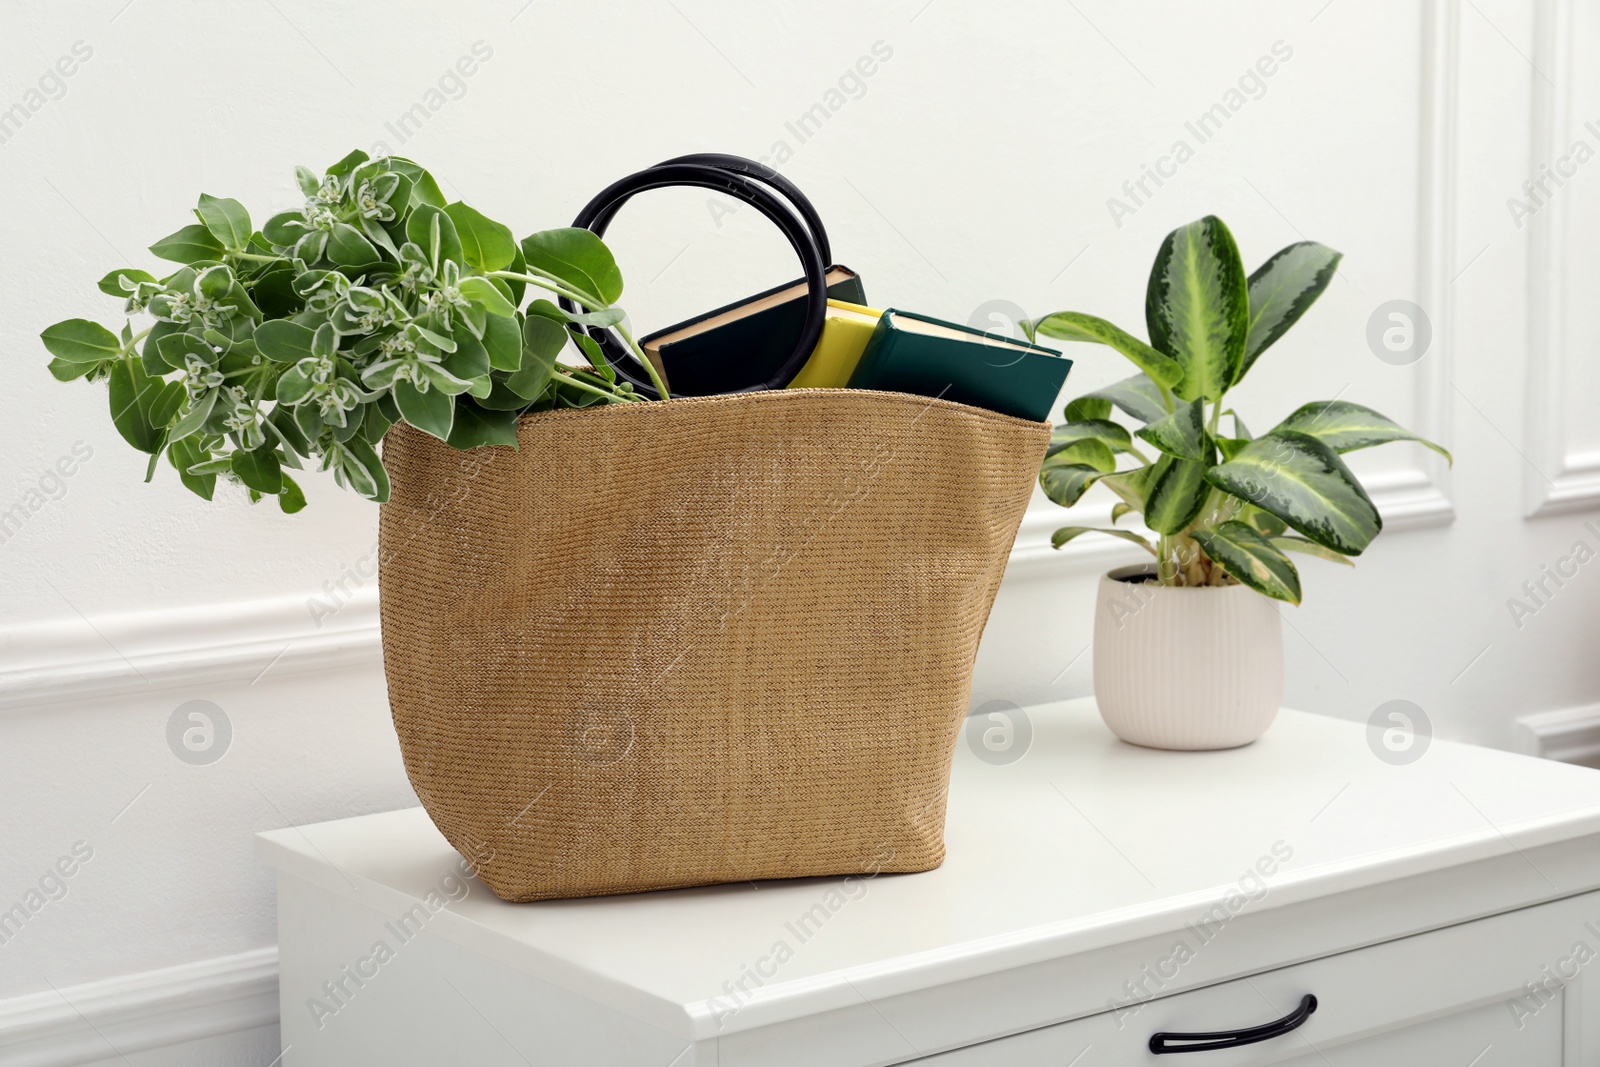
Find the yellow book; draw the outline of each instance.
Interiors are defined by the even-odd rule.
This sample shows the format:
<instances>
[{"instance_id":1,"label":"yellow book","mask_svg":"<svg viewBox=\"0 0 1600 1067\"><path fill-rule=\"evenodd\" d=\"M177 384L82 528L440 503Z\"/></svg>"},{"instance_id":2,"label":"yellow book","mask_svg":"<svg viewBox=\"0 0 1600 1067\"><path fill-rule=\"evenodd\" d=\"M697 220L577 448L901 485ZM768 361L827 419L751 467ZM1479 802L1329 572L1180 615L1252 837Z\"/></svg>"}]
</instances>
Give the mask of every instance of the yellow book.
<instances>
[{"instance_id":1,"label":"yellow book","mask_svg":"<svg viewBox=\"0 0 1600 1067\"><path fill-rule=\"evenodd\" d=\"M876 327L883 311L839 300L828 299L823 332L816 347L799 373L789 384L788 388L821 387L843 388L847 385L866 346Z\"/></svg>"}]
</instances>

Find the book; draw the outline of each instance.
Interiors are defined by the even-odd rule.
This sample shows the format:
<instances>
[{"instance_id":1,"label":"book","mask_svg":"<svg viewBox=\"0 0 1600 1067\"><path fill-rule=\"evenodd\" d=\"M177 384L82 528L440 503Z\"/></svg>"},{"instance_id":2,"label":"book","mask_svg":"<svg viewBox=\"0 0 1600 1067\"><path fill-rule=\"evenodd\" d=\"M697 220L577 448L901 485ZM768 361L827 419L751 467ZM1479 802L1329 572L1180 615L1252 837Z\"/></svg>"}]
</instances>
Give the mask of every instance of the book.
<instances>
[{"instance_id":1,"label":"book","mask_svg":"<svg viewBox=\"0 0 1600 1067\"><path fill-rule=\"evenodd\" d=\"M1045 421L1058 396L1073 362L1054 349L890 308L883 313L849 381L849 387L902 392L954 401L1034 421Z\"/></svg>"},{"instance_id":2,"label":"book","mask_svg":"<svg viewBox=\"0 0 1600 1067\"><path fill-rule=\"evenodd\" d=\"M640 347L663 374L674 396L710 395L744 388L770 379L791 354L804 326L808 291L804 278L768 290L650 334L640 340ZM830 266L825 275L828 298L864 306L866 297L859 276L847 266Z\"/></svg>"},{"instance_id":3,"label":"book","mask_svg":"<svg viewBox=\"0 0 1600 1067\"><path fill-rule=\"evenodd\" d=\"M883 311L840 300L829 299L822 337L801 371L790 384L788 388L828 387L839 388L846 387Z\"/></svg>"}]
</instances>

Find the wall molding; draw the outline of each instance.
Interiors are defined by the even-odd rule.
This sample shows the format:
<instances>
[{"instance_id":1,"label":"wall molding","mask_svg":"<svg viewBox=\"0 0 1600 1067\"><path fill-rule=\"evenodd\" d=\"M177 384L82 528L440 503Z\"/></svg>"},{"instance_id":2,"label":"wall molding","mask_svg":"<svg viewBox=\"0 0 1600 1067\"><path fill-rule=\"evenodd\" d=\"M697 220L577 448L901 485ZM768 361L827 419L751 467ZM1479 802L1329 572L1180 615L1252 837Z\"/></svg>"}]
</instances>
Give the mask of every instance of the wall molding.
<instances>
[{"instance_id":1,"label":"wall molding","mask_svg":"<svg viewBox=\"0 0 1600 1067\"><path fill-rule=\"evenodd\" d=\"M277 947L273 946L237 954L0 1000L0 1060L13 1067L58 1067L106 1059L276 1024L279 1018Z\"/></svg>"},{"instance_id":2,"label":"wall molding","mask_svg":"<svg viewBox=\"0 0 1600 1067\"><path fill-rule=\"evenodd\" d=\"M1600 768L1600 704L1590 704L1519 716L1514 721L1514 736L1515 750L1530 755L1592 767Z\"/></svg>"},{"instance_id":3,"label":"wall molding","mask_svg":"<svg viewBox=\"0 0 1600 1067\"><path fill-rule=\"evenodd\" d=\"M230 681L253 683L264 677L375 666L382 663L377 584L372 582L355 590L336 610L317 619L308 602L331 603L325 593L73 618L0 630L0 647L7 652L0 670L0 713ZM1006 574L1007 581L1031 581L1045 575L1091 578L1106 569L1151 558L1136 546L1111 537L1083 536L1058 551L1050 547L1050 533L1065 524L1110 526L1109 503L1099 507L1090 504L1071 512L1053 507L1028 512L1020 526ZM1363 479L1389 530L1442 525L1454 517L1450 502L1422 470L1406 469Z\"/></svg>"},{"instance_id":4,"label":"wall molding","mask_svg":"<svg viewBox=\"0 0 1600 1067\"><path fill-rule=\"evenodd\" d=\"M1566 398L1570 387L1565 370L1574 356L1567 334L1568 291L1567 246L1570 195L1557 195L1532 216L1528 224L1528 353L1524 432L1530 468L1524 475L1525 512L1529 517L1551 515L1600 507L1600 452L1571 450L1567 442ZM1574 69L1572 53L1576 14L1574 0L1538 0L1535 10L1533 64L1544 76L1533 77L1529 174L1536 175L1574 140Z\"/></svg>"},{"instance_id":5,"label":"wall molding","mask_svg":"<svg viewBox=\"0 0 1600 1067\"><path fill-rule=\"evenodd\" d=\"M307 604L314 598L331 605L326 593L64 619L0 631L0 646L6 650L5 665L0 667L0 712L25 707L96 699L225 680L253 682L263 677L372 664L381 661L376 583L355 589L331 614L315 617Z\"/></svg>"},{"instance_id":6,"label":"wall molding","mask_svg":"<svg viewBox=\"0 0 1600 1067\"><path fill-rule=\"evenodd\" d=\"M1458 333L1453 281L1457 254L1460 108L1461 0L1429 0L1424 9L1421 54L1422 90L1419 136L1417 300L1429 312L1434 334L1430 351L1416 365L1413 424L1421 435L1440 442L1452 439L1454 401L1452 381ZM1412 525L1444 525L1454 520L1454 506L1449 491L1449 465L1431 450L1425 453L1420 464L1397 473L1393 485L1398 498L1390 503L1401 526L1410 518L1426 516L1428 520ZM1390 516L1376 493L1372 494L1387 522Z\"/></svg>"},{"instance_id":7,"label":"wall molding","mask_svg":"<svg viewBox=\"0 0 1600 1067\"><path fill-rule=\"evenodd\" d=\"M1456 340L1456 305L1451 283L1454 272L1459 164L1460 36L1461 0L1429 0L1424 10L1421 63L1422 81L1419 140L1417 300L1429 312L1434 334L1429 353L1415 365L1416 379L1412 425L1424 438L1449 441L1453 420L1452 373ZM1032 576L1047 569L1063 572L1108 567L1149 558L1140 548L1112 538L1081 537L1058 551L1049 546L1050 533L1061 525L1109 525L1109 509L1083 505L1074 513L1034 503L1023 520L1007 576ZM1384 519L1385 530L1444 526L1454 521L1456 511L1449 493L1449 467L1443 458L1428 450L1419 465L1363 477L1362 481ZM1600 453L1590 457L1594 492L1600 495Z\"/></svg>"}]
</instances>

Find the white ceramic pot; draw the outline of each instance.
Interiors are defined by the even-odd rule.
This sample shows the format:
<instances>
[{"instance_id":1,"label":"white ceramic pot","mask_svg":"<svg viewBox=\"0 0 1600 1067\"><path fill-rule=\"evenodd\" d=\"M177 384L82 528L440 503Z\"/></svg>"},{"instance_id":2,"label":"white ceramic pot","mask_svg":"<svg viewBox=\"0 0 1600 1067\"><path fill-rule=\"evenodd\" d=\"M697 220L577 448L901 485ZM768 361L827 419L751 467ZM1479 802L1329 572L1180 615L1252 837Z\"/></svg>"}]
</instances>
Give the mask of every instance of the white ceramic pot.
<instances>
[{"instance_id":1,"label":"white ceramic pot","mask_svg":"<svg viewBox=\"0 0 1600 1067\"><path fill-rule=\"evenodd\" d=\"M1195 588L1156 585L1152 566L1140 565L1115 569L1101 577L1097 598L1094 635L1094 687L1099 710L1110 729L1122 740L1147 747L1184 750L1224 749L1247 744L1259 738L1272 723L1281 704L1283 685L1282 629L1276 602L1241 585Z\"/></svg>"}]
</instances>

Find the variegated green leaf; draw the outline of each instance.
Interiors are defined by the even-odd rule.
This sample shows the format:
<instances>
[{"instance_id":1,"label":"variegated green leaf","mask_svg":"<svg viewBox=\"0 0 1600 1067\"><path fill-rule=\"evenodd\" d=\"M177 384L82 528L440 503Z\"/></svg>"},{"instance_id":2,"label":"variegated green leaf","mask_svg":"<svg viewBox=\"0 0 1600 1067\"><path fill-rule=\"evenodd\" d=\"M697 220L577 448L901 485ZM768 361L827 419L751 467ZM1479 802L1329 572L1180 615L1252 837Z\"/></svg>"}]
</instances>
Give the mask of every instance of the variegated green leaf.
<instances>
[{"instance_id":1,"label":"variegated green leaf","mask_svg":"<svg viewBox=\"0 0 1600 1067\"><path fill-rule=\"evenodd\" d=\"M1105 442L1091 437L1085 437L1073 442L1065 444L1046 457L1058 465L1086 465L1094 467L1102 473L1108 474L1116 469L1116 461L1115 454Z\"/></svg>"},{"instance_id":2,"label":"variegated green leaf","mask_svg":"<svg viewBox=\"0 0 1600 1067\"><path fill-rule=\"evenodd\" d=\"M1213 530L1198 530L1192 535L1210 557L1241 583L1266 596L1294 604L1300 604L1301 589L1297 569L1271 542L1249 526L1239 522L1227 522Z\"/></svg>"},{"instance_id":3,"label":"variegated green leaf","mask_svg":"<svg viewBox=\"0 0 1600 1067\"><path fill-rule=\"evenodd\" d=\"M1440 446L1412 433L1375 410L1347 401L1335 400L1304 405L1285 419L1276 429L1297 431L1318 438L1339 454L1398 440L1415 441L1437 452L1453 463L1452 455Z\"/></svg>"},{"instance_id":4,"label":"variegated green leaf","mask_svg":"<svg viewBox=\"0 0 1600 1067\"><path fill-rule=\"evenodd\" d=\"M1204 461L1178 459L1164 454L1152 468L1143 511L1145 524L1157 533L1170 534L1181 532L1199 515L1210 492L1205 473L1210 469L1209 454Z\"/></svg>"},{"instance_id":5,"label":"variegated green leaf","mask_svg":"<svg viewBox=\"0 0 1600 1067\"><path fill-rule=\"evenodd\" d=\"M1120 501L1112 507L1110 514L1110 521L1114 524L1124 515L1128 514L1134 511L1134 507L1125 502Z\"/></svg>"},{"instance_id":6,"label":"variegated green leaf","mask_svg":"<svg viewBox=\"0 0 1600 1067\"><path fill-rule=\"evenodd\" d=\"M1272 536L1268 538L1273 545L1283 551L1297 552L1303 554L1353 567L1354 562L1344 555L1333 550L1305 539L1291 536Z\"/></svg>"},{"instance_id":7,"label":"variegated green leaf","mask_svg":"<svg viewBox=\"0 0 1600 1067\"><path fill-rule=\"evenodd\" d=\"M1206 438L1203 401L1197 399L1187 404L1179 404L1173 413L1150 423L1136 432L1137 436L1153 445L1162 452L1182 459L1199 460L1206 455Z\"/></svg>"},{"instance_id":8,"label":"variegated green leaf","mask_svg":"<svg viewBox=\"0 0 1600 1067\"><path fill-rule=\"evenodd\" d=\"M1150 486L1156 465L1146 465L1106 476L1103 480L1103 484L1110 489L1134 512L1142 512Z\"/></svg>"},{"instance_id":9,"label":"variegated green leaf","mask_svg":"<svg viewBox=\"0 0 1600 1067\"><path fill-rule=\"evenodd\" d=\"M1105 476L1104 472L1091 465L1056 462L1058 457L1050 457L1044 461L1039 477L1039 483L1046 496L1053 502L1064 507L1072 507L1094 483Z\"/></svg>"},{"instance_id":10,"label":"variegated green leaf","mask_svg":"<svg viewBox=\"0 0 1600 1067\"><path fill-rule=\"evenodd\" d=\"M1225 461L1231 459L1250 443L1248 439L1217 436L1214 440Z\"/></svg>"},{"instance_id":11,"label":"variegated green leaf","mask_svg":"<svg viewBox=\"0 0 1600 1067\"><path fill-rule=\"evenodd\" d=\"M1327 287L1334 275L1342 254L1317 242L1303 241L1288 246L1276 253L1248 278L1249 328L1243 357L1233 378L1234 382L1240 381L1262 352L1287 332Z\"/></svg>"},{"instance_id":12,"label":"variegated green leaf","mask_svg":"<svg viewBox=\"0 0 1600 1067\"><path fill-rule=\"evenodd\" d=\"M1056 312L1030 324L1034 331L1054 339L1104 344L1121 353L1154 381L1170 389L1183 378L1183 369L1176 361L1106 320L1079 312Z\"/></svg>"},{"instance_id":13,"label":"variegated green leaf","mask_svg":"<svg viewBox=\"0 0 1600 1067\"><path fill-rule=\"evenodd\" d=\"M1063 411L1064 421L1068 423L1082 421L1107 419L1111 412L1112 405L1109 400L1092 396L1086 396L1068 402Z\"/></svg>"},{"instance_id":14,"label":"variegated green leaf","mask_svg":"<svg viewBox=\"0 0 1600 1067\"><path fill-rule=\"evenodd\" d=\"M1073 403L1078 404L1092 400L1108 401L1139 421L1148 423L1164 417L1168 414L1165 403L1159 388L1151 379L1141 373L1086 394Z\"/></svg>"},{"instance_id":15,"label":"variegated green leaf","mask_svg":"<svg viewBox=\"0 0 1600 1067\"><path fill-rule=\"evenodd\" d=\"M1254 527L1257 531L1270 538L1285 534L1287 527L1283 520L1252 505L1246 505L1241 520Z\"/></svg>"},{"instance_id":16,"label":"variegated green leaf","mask_svg":"<svg viewBox=\"0 0 1600 1067\"><path fill-rule=\"evenodd\" d=\"M1131 531L1094 527L1071 526L1058 529L1052 535L1052 547L1058 549L1077 537L1085 533L1098 533L1110 535L1139 545L1154 555L1157 549L1145 538Z\"/></svg>"},{"instance_id":17,"label":"variegated green leaf","mask_svg":"<svg viewBox=\"0 0 1600 1067\"><path fill-rule=\"evenodd\" d=\"M1177 361L1185 374L1174 390L1181 399L1191 400L1202 397L1215 402L1232 385L1243 358L1249 327L1247 280L1234 239L1225 224L1213 215L1176 229L1164 239L1152 268L1146 297L1146 316L1152 346Z\"/></svg>"},{"instance_id":18,"label":"variegated green leaf","mask_svg":"<svg viewBox=\"0 0 1600 1067\"><path fill-rule=\"evenodd\" d=\"M1132 441L1128 430L1119 424L1103 419L1091 419L1066 423L1052 432L1051 441L1046 455L1054 455L1073 443L1088 439L1099 440L1114 452L1132 452Z\"/></svg>"},{"instance_id":19,"label":"variegated green leaf","mask_svg":"<svg viewBox=\"0 0 1600 1067\"><path fill-rule=\"evenodd\" d=\"M1275 515L1308 539L1348 555L1359 555L1382 529L1381 516L1351 471L1330 447L1316 438L1297 431L1276 430L1253 441L1229 461L1211 469L1205 477L1213 485Z\"/></svg>"}]
</instances>

